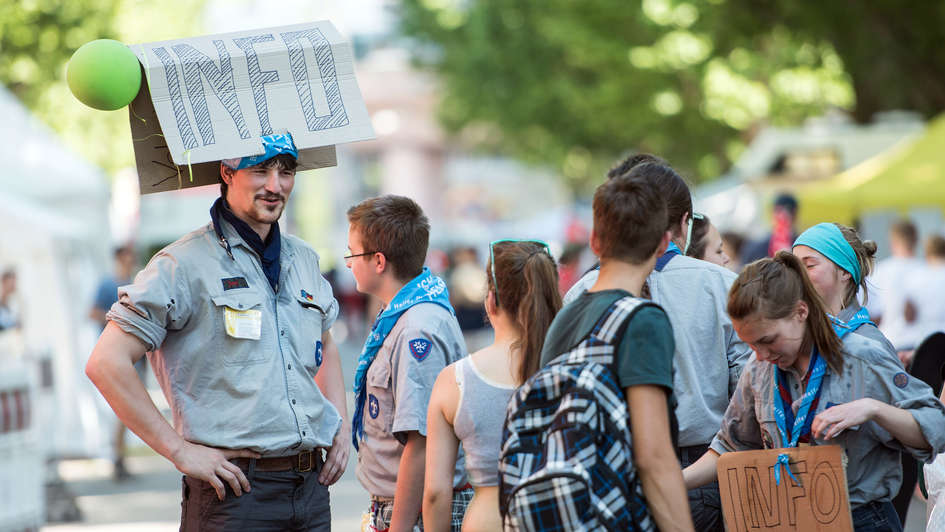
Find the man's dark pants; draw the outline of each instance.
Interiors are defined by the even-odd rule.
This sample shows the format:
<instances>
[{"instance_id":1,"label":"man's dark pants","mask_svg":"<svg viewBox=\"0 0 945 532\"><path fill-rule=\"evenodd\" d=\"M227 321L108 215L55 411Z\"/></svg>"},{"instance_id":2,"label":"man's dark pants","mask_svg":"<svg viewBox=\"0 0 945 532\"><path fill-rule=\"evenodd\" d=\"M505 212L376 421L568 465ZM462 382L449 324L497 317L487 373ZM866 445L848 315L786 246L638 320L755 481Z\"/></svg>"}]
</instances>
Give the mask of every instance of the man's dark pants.
<instances>
[{"instance_id":1,"label":"man's dark pants","mask_svg":"<svg viewBox=\"0 0 945 532\"><path fill-rule=\"evenodd\" d=\"M688 497L695 530L701 532L724 532L723 518L720 499L718 482L714 482L705 486L688 491ZM681 466L684 468L698 460L708 449L708 445L695 445L697 446L683 447L679 448Z\"/></svg>"},{"instance_id":2,"label":"man's dark pants","mask_svg":"<svg viewBox=\"0 0 945 532\"><path fill-rule=\"evenodd\" d=\"M255 466L257 461L248 459L233 459L244 471L252 489L238 498L226 482L226 497L222 502L218 499L215 491L208 482L184 476L182 494L181 532L216 531L330 531L331 527L330 503L328 488L317 481L322 465L320 458L308 472L297 467L283 471L258 471Z\"/></svg>"}]
</instances>

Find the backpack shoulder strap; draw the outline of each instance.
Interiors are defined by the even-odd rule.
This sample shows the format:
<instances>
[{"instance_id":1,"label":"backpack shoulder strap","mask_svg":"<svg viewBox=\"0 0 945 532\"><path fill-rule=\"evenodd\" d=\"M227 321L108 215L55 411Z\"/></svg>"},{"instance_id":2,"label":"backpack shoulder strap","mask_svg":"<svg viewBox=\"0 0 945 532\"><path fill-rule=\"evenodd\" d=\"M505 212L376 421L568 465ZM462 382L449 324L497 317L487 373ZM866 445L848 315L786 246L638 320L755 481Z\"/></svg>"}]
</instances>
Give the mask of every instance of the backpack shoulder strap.
<instances>
[{"instance_id":1,"label":"backpack shoulder strap","mask_svg":"<svg viewBox=\"0 0 945 532\"><path fill-rule=\"evenodd\" d=\"M613 345L614 340L620 337L632 318L639 309L649 306L659 307L655 303L631 296L625 296L613 302L601 316L584 341L593 339Z\"/></svg>"},{"instance_id":2,"label":"backpack shoulder strap","mask_svg":"<svg viewBox=\"0 0 945 532\"><path fill-rule=\"evenodd\" d=\"M575 351L583 347L595 346L599 347L604 345L616 348L614 342L621 338L632 318L639 309L646 307L659 307L656 303L632 296L624 296L611 304L601 315L588 334L580 341L564 352L555 357L549 364L561 363L567 361Z\"/></svg>"}]
</instances>

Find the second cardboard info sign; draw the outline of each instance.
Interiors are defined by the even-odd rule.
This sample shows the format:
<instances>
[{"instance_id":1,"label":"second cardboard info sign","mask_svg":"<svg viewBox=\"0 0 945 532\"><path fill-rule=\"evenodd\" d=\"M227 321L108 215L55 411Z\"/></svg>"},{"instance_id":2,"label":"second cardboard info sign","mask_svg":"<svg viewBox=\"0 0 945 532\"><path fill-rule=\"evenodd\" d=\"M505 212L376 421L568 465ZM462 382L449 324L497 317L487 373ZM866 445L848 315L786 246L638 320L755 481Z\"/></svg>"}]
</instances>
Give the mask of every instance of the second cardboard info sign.
<instances>
[{"instance_id":1,"label":"second cardboard info sign","mask_svg":"<svg viewBox=\"0 0 945 532\"><path fill-rule=\"evenodd\" d=\"M260 136L290 132L299 151L299 171L336 165L335 144L375 138L367 110L355 78L352 49L328 20L288 26L141 44L130 46L143 66L146 81L128 110L142 194L217 183L221 159L263 154Z\"/></svg>"}]
</instances>

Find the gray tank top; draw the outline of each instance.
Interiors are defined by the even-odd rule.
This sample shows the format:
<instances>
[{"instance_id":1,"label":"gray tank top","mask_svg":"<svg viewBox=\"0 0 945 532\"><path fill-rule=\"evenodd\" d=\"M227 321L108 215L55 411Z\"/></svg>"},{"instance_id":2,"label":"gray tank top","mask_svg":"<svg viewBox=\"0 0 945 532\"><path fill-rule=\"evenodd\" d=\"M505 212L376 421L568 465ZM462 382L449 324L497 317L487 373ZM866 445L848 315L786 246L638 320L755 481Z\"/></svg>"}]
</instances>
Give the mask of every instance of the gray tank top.
<instances>
[{"instance_id":1,"label":"gray tank top","mask_svg":"<svg viewBox=\"0 0 945 532\"><path fill-rule=\"evenodd\" d=\"M505 419L507 405L515 388L490 381L477 371L470 357L466 357L457 362L455 374L460 393L460 399L454 419L454 432L462 444L466 460L466 469L470 483L477 487L498 485L498 464L503 426Z\"/></svg>"}]
</instances>

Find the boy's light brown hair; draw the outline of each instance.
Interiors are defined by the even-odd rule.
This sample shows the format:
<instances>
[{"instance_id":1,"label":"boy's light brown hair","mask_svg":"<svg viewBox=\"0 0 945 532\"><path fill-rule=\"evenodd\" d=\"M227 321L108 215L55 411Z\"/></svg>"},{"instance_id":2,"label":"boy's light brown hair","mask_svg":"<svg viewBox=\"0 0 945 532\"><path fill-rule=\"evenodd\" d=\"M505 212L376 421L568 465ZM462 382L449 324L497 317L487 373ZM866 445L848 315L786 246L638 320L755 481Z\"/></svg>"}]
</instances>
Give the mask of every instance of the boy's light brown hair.
<instances>
[{"instance_id":1,"label":"boy's light brown hair","mask_svg":"<svg viewBox=\"0 0 945 532\"><path fill-rule=\"evenodd\" d=\"M669 220L666 203L655 186L642 179L635 177L631 174L610 178L598 187L593 200L593 225L596 242L601 260L612 259L633 264L641 264L651 257L657 249L667 229Z\"/></svg>"},{"instance_id":2,"label":"boy's light brown hair","mask_svg":"<svg viewBox=\"0 0 945 532\"><path fill-rule=\"evenodd\" d=\"M401 196L387 195L368 199L348 209L347 216L350 225L359 231L365 250L351 250L356 253L369 252L382 252L397 278L405 282L421 274L428 248L430 224L419 205L409 198Z\"/></svg>"}]
</instances>

